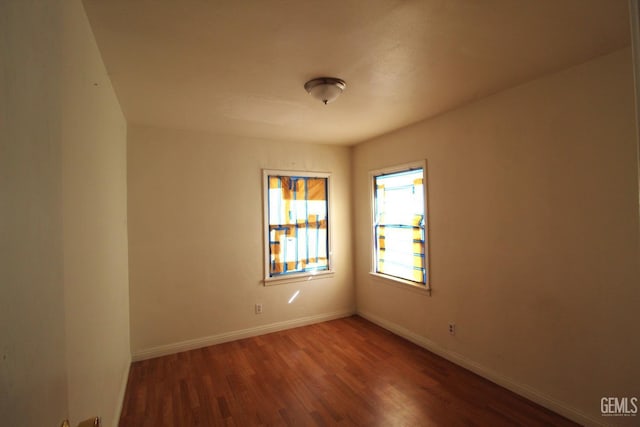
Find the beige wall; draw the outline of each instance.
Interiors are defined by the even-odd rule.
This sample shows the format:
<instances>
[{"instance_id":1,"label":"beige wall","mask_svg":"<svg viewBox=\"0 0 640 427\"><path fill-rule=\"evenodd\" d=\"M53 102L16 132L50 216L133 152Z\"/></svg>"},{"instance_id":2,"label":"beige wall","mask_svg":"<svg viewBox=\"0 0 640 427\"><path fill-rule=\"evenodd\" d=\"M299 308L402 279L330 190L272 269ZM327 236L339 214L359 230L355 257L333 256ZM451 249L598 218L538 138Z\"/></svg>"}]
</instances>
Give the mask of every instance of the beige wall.
<instances>
[{"instance_id":1,"label":"beige wall","mask_svg":"<svg viewBox=\"0 0 640 427\"><path fill-rule=\"evenodd\" d=\"M630 51L626 49L490 97L454 111L356 146L353 159L355 259L358 312L496 381L586 423L625 423L625 419L603 419L600 415L601 396L637 396L640 374L640 344L637 338L637 310L640 303L637 198L633 87ZM381 282L370 276L369 170L426 158L428 162L429 219L433 297L426 296ZM447 323L457 323L457 336L448 336Z\"/></svg>"},{"instance_id":2,"label":"beige wall","mask_svg":"<svg viewBox=\"0 0 640 427\"><path fill-rule=\"evenodd\" d=\"M67 393L65 351L64 294L62 260L61 177L61 145L59 131L61 121L57 83L60 77L59 58L62 50L60 36L62 17L61 7L44 8L42 3L17 1L0 2L0 119L0 414L2 425L31 426L57 425L67 414Z\"/></svg>"},{"instance_id":3,"label":"beige wall","mask_svg":"<svg viewBox=\"0 0 640 427\"><path fill-rule=\"evenodd\" d=\"M63 418L69 417L73 423L91 415L102 415L105 426L115 426L129 361L126 214L126 125L105 71L80 1L26 1L1 2L0 15L1 86L0 123L0 249L1 282L0 291L0 412L3 426L57 426Z\"/></svg>"},{"instance_id":4,"label":"beige wall","mask_svg":"<svg viewBox=\"0 0 640 427\"><path fill-rule=\"evenodd\" d=\"M130 363L128 265L126 166L126 123L103 63L80 1L73 6L65 8L62 92L62 181L66 341L69 405L69 413L73 422L97 415L102 416L104 426L116 426Z\"/></svg>"},{"instance_id":5,"label":"beige wall","mask_svg":"<svg viewBox=\"0 0 640 427\"><path fill-rule=\"evenodd\" d=\"M290 144L130 125L128 133L128 199L132 352L135 358L143 358L291 326L313 320L320 320L353 312L355 303L351 260L350 193L350 150L346 147ZM262 168L332 172L332 216L335 277L263 287ZM262 303L265 311L260 315L254 314L254 303ZM298 289L300 294L291 305L287 302Z\"/></svg>"}]
</instances>

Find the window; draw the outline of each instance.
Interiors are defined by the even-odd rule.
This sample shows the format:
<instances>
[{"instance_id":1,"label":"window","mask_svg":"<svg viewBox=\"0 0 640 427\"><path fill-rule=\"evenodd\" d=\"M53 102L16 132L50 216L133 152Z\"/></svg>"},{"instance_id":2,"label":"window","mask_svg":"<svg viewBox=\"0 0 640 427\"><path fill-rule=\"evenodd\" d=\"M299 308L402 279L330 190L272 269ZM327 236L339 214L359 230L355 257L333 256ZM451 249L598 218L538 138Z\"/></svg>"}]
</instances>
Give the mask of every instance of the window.
<instances>
[{"instance_id":1,"label":"window","mask_svg":"<svg viewBox=\"0 0 640 427\"><path fill-rule=\"evenodd\" d=\"M429 289L428 264L426 191L425 179L426 175L426 162L420 162L372 172L373 198L373 273L388 278L405 283Z\"/></svg>"},{"instance_id":2,"label":"window","mask_svg":"<svg viewBox=\"0 0 640 427\"><path fill-rule=\"evenodd\" d=\"M265 282L330 273L329 196L330 175L325 173L293 172L264 170L265 206Z\"/></svg>"}]
</instances>

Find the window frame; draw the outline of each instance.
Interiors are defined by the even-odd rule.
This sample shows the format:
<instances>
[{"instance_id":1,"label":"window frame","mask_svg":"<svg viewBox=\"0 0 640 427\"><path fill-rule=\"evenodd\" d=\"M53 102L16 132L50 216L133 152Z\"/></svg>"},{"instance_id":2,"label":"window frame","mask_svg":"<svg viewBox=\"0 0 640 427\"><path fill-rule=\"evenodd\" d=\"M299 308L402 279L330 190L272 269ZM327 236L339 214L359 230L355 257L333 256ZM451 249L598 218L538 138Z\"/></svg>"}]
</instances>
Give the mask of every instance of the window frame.
<instances>
[{"instance_id":1,"label":"window frame","mask_svg":"<svg viewBox=\"0 0 640 427\"><path fill-rule=\"evenodd\" d=\"M331 172L303 171L284 170L274 169L263 169L263 239L264 269L263 282L265 286L302 281L307 281L319 278L324 278L333 276L335 272L332 254L332 210L331 195L332 191L331 176ZM326 178L327 226L327 269L323 270L281 274L272 277L270 270L270 256L269 205L269 176L282 176L312 178Z\"/></svg>"},{"instance_id":2,"label":"window frame","mask_svg":"<svg viewBox=\"0 0 640 427\"><path fill-rule=\"evenodd\" d=\"M428 216L428 195L427 164L426 160L421 160L369 171L370 211L370 223L371 253L370 275L380 280L384 283L399 286L406 289L416 290L422 292L426 292L431 296L430 261ZM377 269L377 247L375 227L376 219L376 190L375 186L376 178L380 176L408 171L422 168L423 174L424 226L425 237L424 238L424 250L425 284L378 272Z\"/></svg>"}]
</instances>

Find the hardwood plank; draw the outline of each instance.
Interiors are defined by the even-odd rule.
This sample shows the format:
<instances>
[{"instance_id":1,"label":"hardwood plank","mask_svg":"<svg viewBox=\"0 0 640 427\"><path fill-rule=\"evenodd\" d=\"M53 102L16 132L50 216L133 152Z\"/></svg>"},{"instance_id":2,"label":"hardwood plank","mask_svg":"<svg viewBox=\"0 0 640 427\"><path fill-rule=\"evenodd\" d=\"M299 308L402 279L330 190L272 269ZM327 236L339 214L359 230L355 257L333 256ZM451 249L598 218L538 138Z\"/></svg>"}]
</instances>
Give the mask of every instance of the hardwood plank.
<instances>
[{"instance_id":1,"label":"hardwood plank","mask_svg":"<svg viewBox=\"0 0 640 427\"><path fill-rule=\"evenodd\" d=\"M539 426L572 426L576 424L407 341L357 316L312 325L143 361L132 364L119 427L162 426L343 426L509 426L516 425Z\"/></svg>"}]
</instances>

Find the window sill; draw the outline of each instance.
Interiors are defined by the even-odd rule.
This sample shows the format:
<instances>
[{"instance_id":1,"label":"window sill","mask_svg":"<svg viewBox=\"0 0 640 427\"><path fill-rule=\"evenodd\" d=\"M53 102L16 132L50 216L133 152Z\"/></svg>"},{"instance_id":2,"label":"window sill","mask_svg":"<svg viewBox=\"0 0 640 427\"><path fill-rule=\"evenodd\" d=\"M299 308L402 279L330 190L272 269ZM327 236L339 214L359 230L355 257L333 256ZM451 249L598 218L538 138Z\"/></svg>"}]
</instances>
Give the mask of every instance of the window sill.
<instances>
[{"instance_id":1,"label":"window sill","mask_svg":"<svg viewBox=\"0 0 640 427\"><path fill-rule=\"evenodd\" d=\"M421 285L415 283L410 281L374 272L369 273L375 280L388 285L389 285L403 289L409 291L415 292L424 295L431 296L431 288Z\"/></svg>"},{"instance_id":2,"label":"window sill","mask_svg":"<svg viewBox=\"0 0 640 427\"><path fill-rule=\"evenodd\" d=\"M312 273L306 273L294 274L283 276L275 277L271 277L263 279L264 286L269 286L288 283L308 281L312 281L326 278L333 277L335 273L332 269L327 271L323 271Z\"/></svg>"}]
</instances>

